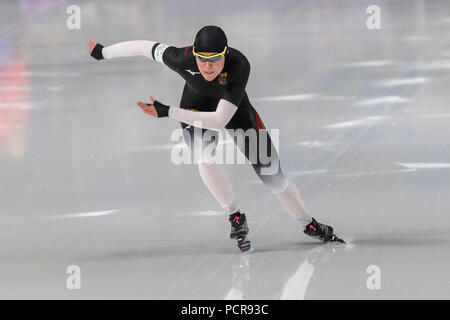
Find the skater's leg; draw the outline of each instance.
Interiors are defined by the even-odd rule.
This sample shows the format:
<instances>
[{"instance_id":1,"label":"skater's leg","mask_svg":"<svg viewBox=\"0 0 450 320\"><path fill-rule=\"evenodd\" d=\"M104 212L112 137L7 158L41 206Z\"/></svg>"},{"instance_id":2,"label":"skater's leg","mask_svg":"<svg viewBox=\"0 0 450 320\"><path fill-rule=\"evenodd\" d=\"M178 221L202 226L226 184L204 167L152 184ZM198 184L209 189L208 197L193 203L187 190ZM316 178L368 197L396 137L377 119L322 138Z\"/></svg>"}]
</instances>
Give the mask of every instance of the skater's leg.
<instances>
[{"instance_id":1,"label":"skater's leg","mask_svg":"<svg viewBox=\"0 0 450 320\"><path fill-rule=\"evenodd\" d=\"M218 142L218 138L213 139L211 147L211 139L205 139L204 134L207 130L196 130L196 128L182 124L184 140L192 152L194 160L199 159L202 161L197 162L201 178L209 190L219 203L229 215L228 219L231 225L231 229L230 238L237 240L240 251L248 251L250 248L250 242L246 237L249 231L247 224L246 216L239 211L231 184L224 172L215 162L215 158L204 153L208 144L208 150L214 150Z\"/></svg>"},{"instance_id":2,"label":"skater's leg","mask_svg":"<svg viewBox=\"0 0 450 320\"><path fill-rule=\"evenodd\" d=\"M226 128L233 130L234 142L250 162L259 178L275 195L279 199L281 206L300 222L303 226L304 233L321 241L344 242L333 234L333 228L324 224L318 222L310 216L302 200L298 189L293 182L286 177L282 172L278 153L270 137L270 136L258 114L250 105L246 108L239 108L232 120L227 124ZM253 130L253 136L257 137L256 142L251 139Z\"/></svg>"},{"instance_id":3,"label":"skater's leg","mask_svg":"<svg viewBox=\"0 0 450 320\"><path fill-rule=\"evenodd\" d=\"M249 231L245 214L239 211L231 184L222 168L214 162L214 157L208 157L207 153L204 157L199 157L199 153L203 153L203 147L205 147L205 143L209 145L207 149L214 150L218 142L218 136L213 142L212 149L210 143L198 134L199 130L194 130L194 127L182 123L184 141L194 155L194 163L198 164L200 176L210 192L229 215L228 219L231 225L230 238L236 239L239 249L244 252L250 250L250 242L247 237ZM185 85L180 106L182 108L193 110L197 110L197 107L214 105L218 103L200 96L200 98L186 85ZM202 136L206 133L206 129L200 130ZM201 161L195 161L196 158Z\"/></svg>"},{"instance_id":4,"label":"skater's leg","mask_svg":"<svg viewBox=\"0 0 450 320\"><path fill-rule=\"evenodd\" d=\"M277 198L278 198L280 202L282 207L294 217L299 220L302 225L305 226L312 222L312 218L308 213L306 208L301 198L300 194L296 185L290 180L288 180L288 184L285 190L278 193L274 193Z\"/></svg>"},{"instance_id":5,"label":"skater's leg","mask_svg":"<svg viewBox=\"0 0 450 320\"><path fill-rule=\"evenodd\" d=\"M229 129L244 128L246 131L235 130L231 132L235 143L241 151L251 163L258 177L280 201L282 207L304 226L308 225L312 220L300 196L298 189L293 182L284 175L281 169L280 160L276 149L269 134L256 111L252 108L246 114L244 109L228 127ZM251 130L255 131L256 140L251 138L252 134ZM257 145L252 147L252 143Z\"/></svg>"},{"instance_id":6,"label":"skater's leg","mask_svg":"<svg viewBox=\"0 0 450 320\"><path fill-rule=\"evenodd\" d=\"M291 180L286 177L282 171L279 157L276 149L270 138L269 133L265 130L261 130L260 135L267 135L267 140L268 148L271 160L271 164L263 164L259 161L253 165L255 172L259 178L271 191L278 199L283 209L287 211L290 214L304 226L308 225L312 220L301 197L297 187ZM274 167L277 170L267 170L269 165ZM266 173L272 171L271 175Z\"/></svg>"},{"instance_id":7,"label":"skater's leg","mask_svg":"<svg viewBox=\"0 0 450 320\"><path fill-rule=\"evenodd\" d=\"M215 198L226 212L230 214L235 213L238 209L236 199L230 182L228 178L220 166L212 161L208 163L208 162L199 163L198 166L200 175L204 183L208 189Z\"/></svg>"},{"instance_id":8,"label":"skater's leg","mask_svg":"<svg viewBox=\"0 0 450 320\"><path fill-rule=\"evenodd\" d=\"M198 166L199 172L203 182L211 193L219 203L224 210L229 214L235 213L238 209L236 199L230 181L220 166L216 164L213 155L209 155L211 150L213 154L218 142L218 133L210 130L201 129L183 125L183 136L185 141L192 153L192 157Z\"/></svg>"}]
</instances>

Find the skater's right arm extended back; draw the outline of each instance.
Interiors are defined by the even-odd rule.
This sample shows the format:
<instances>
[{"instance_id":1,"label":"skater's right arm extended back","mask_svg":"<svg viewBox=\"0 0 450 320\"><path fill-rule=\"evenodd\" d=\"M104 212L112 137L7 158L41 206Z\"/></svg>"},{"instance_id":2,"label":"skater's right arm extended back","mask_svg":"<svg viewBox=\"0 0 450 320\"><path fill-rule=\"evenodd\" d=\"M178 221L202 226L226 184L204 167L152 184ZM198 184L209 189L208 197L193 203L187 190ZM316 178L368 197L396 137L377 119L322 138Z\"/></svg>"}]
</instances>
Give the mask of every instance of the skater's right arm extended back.
<instances>
[{"instance_id":1,"label":"skater's right arm extended back","mask_svg":"<svg viewBox=\"0 0 450 320\"><path fill-rule=\"evenodd\" d=\"M160 45L160 43L148 40L137 40L120 42L106 47L92 40L89 41L90 52L91 56L99 60L104 59L108 59L120 57L144 56L150 59L158 61L158 57L155 53L155 49L160 46L155 46L156 44Z\"/></svg>"}]
</instances>

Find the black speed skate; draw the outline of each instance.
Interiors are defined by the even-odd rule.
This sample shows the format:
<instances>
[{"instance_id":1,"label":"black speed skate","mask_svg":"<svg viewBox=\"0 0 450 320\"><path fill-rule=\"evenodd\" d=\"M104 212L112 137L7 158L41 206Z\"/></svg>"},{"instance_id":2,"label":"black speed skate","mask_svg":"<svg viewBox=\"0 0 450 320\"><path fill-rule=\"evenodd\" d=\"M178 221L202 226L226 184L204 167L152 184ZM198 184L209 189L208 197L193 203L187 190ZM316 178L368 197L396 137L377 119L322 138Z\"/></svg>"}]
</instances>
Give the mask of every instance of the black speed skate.
<instances>
[{"instance_id":1,"label":"black speed skate","mask_svg":"<svg viewBox=\"0 0 450 320\"><path fill-rule=\"evenodd\" d=\"M330 226L320 223L319 223L313 218L312 217L312 222L306 226L303 232L307 235L311 237L319 240L323 242L334 242L345 243L342 239L338 238L334 233L333 235L333 228Z\"/></svg>"},{"instance_id":2,"label":"black speed skate","mask_svg":"<svg viewBox=\"0 0 450 320\"><path fill-rule=\"evenodd\" d=\"M234 213L229 216L229 220L231 224L231 228L230 239L236 239L238 244L239 249L243 252L247 251L251 248L251 244L249 240L247 240L247 235L249 231L245 214L243 214L239 212Z\"/></svg>"}]
</instances>

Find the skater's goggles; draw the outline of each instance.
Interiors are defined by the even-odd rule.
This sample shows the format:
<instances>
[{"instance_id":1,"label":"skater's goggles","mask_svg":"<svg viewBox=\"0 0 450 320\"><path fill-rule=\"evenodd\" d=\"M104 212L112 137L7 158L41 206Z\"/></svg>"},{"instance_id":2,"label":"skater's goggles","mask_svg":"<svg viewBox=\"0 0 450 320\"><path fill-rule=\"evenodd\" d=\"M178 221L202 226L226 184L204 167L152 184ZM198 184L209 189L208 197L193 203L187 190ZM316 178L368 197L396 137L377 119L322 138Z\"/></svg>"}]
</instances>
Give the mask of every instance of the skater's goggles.
<instances>
[{"instance_id":1,"label":"skater's goggles","mask_svg":"<svg viewBox=\"0 0 450 320\"><path fill-rule=\"evenodd\" d=\"M195 51L195 45L193 48L193 54L199 61L204 62L209 62L207 61L214 62L219 61L221 58L221 56L224 56L227 50L227 46L225 46L224 50L220 53L219 53L209 56L202 55L196 52Z\"/></svg>"}]
</instances>

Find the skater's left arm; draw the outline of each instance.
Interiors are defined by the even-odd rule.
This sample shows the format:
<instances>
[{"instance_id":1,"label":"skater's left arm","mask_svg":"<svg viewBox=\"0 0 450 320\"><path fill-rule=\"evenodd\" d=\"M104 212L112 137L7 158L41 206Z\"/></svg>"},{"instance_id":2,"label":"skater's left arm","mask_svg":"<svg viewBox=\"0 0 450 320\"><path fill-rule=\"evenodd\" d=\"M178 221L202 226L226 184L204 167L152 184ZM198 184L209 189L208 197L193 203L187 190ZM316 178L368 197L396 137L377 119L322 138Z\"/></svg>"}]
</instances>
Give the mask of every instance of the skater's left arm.
<instances>
[{"instance_id":1,"label":"skater's left arm","mask_svg":"<svg viewBox=\"0 0 450 320\"><path fill-rule=\"evenodd\" d=\"M219 102L216 111L212 112L208 112L194 111L171 107L163 104L157 101L152 97L150 97L152 103L148 104L140 101L137 104L145 113L155 117L169 117L178 121L201 128L216 130L222 129L230 121L237 109L237 106L226 100L222 99Z\"/></svg>"},{"instance_id":2,"label":"skater's left arm","mask_svg":"<svg viewBox=\"0 0 450 320\"><path fill-rule=\"evenodd\" d=\"M233 65L231 71L234 76L230 79L230 83L222 99L220 99L215 112L208 112L194 111L171 107L164 105L155 100L151 96L152 104L146 104L142 102L137 103L145 113L157 117L169 117L175 120L201 128L217 130L221 130L231 119L237 110L239 105L245 94L245 89L248 79L250 71L250 66L247 59L244 57Z\"/></svg>"},{"instance_id":3,"label":"skater's left arm","mask_svg":"<svg viewBox=\"0 0 450 320\"><path fill-rule=\"evenodd\" d=\"M216 130L221 130L231 119L235 113L238 107L232 103L224 99L220 99L216 109L214 112L204 112L200 111L196 112L179 108L170 107L169 109L168 116L173 119L184 123L192 125L196 127L201 128Z\"/></svg>"}]
</instances>

